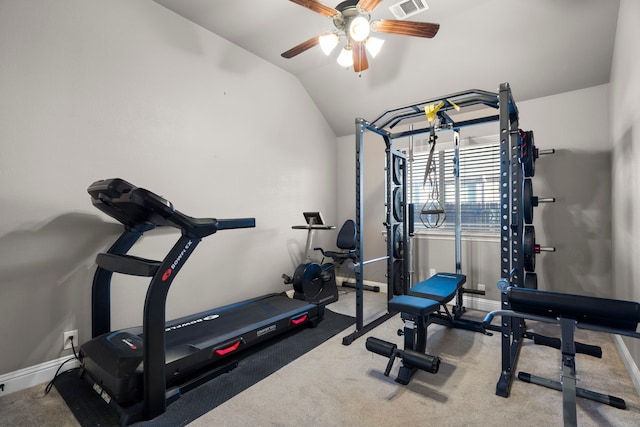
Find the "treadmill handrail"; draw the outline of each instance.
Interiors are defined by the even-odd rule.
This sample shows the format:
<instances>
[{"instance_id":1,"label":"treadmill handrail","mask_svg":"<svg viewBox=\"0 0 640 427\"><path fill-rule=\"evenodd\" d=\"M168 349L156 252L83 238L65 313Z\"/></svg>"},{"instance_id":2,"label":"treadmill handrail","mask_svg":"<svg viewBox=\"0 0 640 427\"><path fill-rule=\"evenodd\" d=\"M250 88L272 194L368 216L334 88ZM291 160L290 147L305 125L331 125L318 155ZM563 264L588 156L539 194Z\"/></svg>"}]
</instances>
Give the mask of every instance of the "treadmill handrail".
<instances>
[{"instance_id":1,"label":"treadmill handrail","mask_svg":"<svg viewBox=\"0 0 640 427\"><path fill-rule=\"evenodd\" d=\"M218 230L228 229L247 228L251 228L255 227L255 218L237 218L233 219L218 219Z\"/></svg>"},{"instance_id":2,"label":"treadmill handrail","mask_svg":"<svg viewBox=\"0 0 640 427\"><path fill-rule=\"evenodd\" d=\"M173 216L168 220L177 227L196 237L201 238L208 236L215 233L219 230L242 228L250 228L255 227L255 218L222 219L210 218L193 218L178 211L174 211Z\"/></svg>"},{"instance_id":3,"label":"treadmill handrail","mask_svg":"<svg viewBox=\"0 0 640 427\"><path fill-rule=\"evenodd\" d=\"M113 178L94 182L87 190L91 196L94 205L99 209L125 225L135 227L141 224L149 224L153 226L172 226L182 230L187 234L195 237L202 238L224 229L247 228L255 227L255 218L222 219L210 218L197 218L188 216L175 209L172 203L164 198L146 189L138 187L120 178Z\"/></svg>"}]
</instances>

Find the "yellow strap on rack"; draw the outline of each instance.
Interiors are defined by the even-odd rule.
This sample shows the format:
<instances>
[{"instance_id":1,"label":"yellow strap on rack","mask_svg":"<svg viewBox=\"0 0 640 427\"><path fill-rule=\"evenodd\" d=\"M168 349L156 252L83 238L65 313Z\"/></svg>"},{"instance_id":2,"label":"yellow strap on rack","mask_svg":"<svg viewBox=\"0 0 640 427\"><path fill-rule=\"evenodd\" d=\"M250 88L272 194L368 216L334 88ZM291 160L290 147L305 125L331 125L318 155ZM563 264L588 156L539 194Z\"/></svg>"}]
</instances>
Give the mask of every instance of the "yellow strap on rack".
<instances>
[{"instance_id":1,"label":"yellow strap on rack","mask_svg":"<svg viewBox=\"0 0 640 427\"><path fill-rule=\"evenodd\" d=\"M435 121L436 114L445 104L443 100L438 103L425 106L425 112L427 119L430 123ZM453 107L456 111L460 111L460 107L449 99L446 99L447 103Z\"/></svg>"},{"instance_id":2,"label":"yellow strap on rack","mask_svg":"<svg viewBox=\"0 0 640 427\"><path fill-rule=\"evenodd\" d=\"M434 104L426 106L425 105L425 110L424 110L428 121L431 122L435 121L436 114L439 109L444 106L444 101L440 101L438 104Z\"/></svg>"},{"instance_id":3,"label":"yellow strap on rack","mask_svg":"<svg viewBox=\"0 0 640 427\"><path fill-rule=\"evenodd\" d=\"M460 107L450 100L448 99L446 99L449 104L457 111L460 111Z\"/></svg>"}]
</instances>

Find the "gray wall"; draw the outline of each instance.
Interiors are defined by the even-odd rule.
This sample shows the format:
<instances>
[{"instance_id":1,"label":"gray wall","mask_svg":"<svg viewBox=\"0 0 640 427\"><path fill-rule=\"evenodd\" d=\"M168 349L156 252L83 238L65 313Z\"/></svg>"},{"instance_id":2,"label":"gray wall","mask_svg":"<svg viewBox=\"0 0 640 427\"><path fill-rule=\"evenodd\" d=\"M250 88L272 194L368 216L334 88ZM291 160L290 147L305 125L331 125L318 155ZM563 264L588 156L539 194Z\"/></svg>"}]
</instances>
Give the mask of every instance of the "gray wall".
<instances>
[{"instance_id":1,"label":"gray wall","mask_svg":"<svg viewBox=\"0 0 640 427\"><path fill-rule=\"evenodd\" d=\"M613 189L612 193L613 219L613 250L614 258L613 291L616 298L635 301L640 301L640 222L637 217L640 210L640 129L640 43L640 29L637 25L637 19L640 14L640 3L633 0L621 0L611 78L611 131L613 143ZM623 337L626 344L637 366L640 366L640 340Z\"/></svg>"},{"instance_id":2,"label":"gray wall","mask_svg":"<svg viewBox=\"0 0 640 427\"><path fill-rule=\"evenodd\" d=\"M540 99L518 103L522 128L535 130L535 144L541 149L556 148L556 154L542 157L536 162L536 172L533 182L534 193L542 197L556 197L556 203L543 205L534 211L537 242L544 246L554 246L558 250L554 253L543 253L537 257L537 269L540 289L607 297L612 296L611 207L611 145L609 131L609 84L591 88Z\"/></svg>"},{"instance_id":3,"label":"gray wall","mask_svg":"<svg viewBox=\"0 0 640 427\"><path fill-rule=\"evenodd\" d=\"M541 157L536 164L536 174L533 180L534 193L541 197L556 197L557 203L538 206L534 214L537 241L544 246L555 246L558 252L538 254L536 271L541 289L605 296L612 296L611 239L611 201L610 197L611 173L611 146L608 129L609 84L534 100L518 101L518 87L512 88L520 114L520 127L534 130L536 144L540 149L555 148L557 154ZM365 203L365 259L385 254L384 240L380 234L381 226L379 218L384 218L384 145L380 137L367 132L365 142L365 181L363 188ZM499 277L499 242L497 238L478 237L465 241L462 248L462 272L468 275L468 287L477 288L478 283L486 285L486 299L499 301L500 295L495 285ZM428 277L431 268L437 271L455 271L455 256L453 236L445 237L426 234L418 237L415 244L414 261L417 281ZM354 176L355 162L354 158L355 140L355 136L338 139L339 156L351 156L351 170L345 164L338 172L338 182L346 182L349 175ZM345 185L339 188L339 216L354 212L342 207L354 205L356 187ZM461 129L462 139L497 134L497 123ZM386 282L382 268L365 268L365 279ZM406 140L396 140L397 148L407 146ZM438 94L424 94L423 99L430 98Z\"/></svg>"},{"instance_id":4,"label":"gray wall","mask_svg":"<svg viewBox=\"0 0 640 427\"><path fill-rule=\"evenodd\" d=\"M302 210L321 210L328 221L336 222L335 135L296 78L149 0L34 0L0 2L0 157L2 220L0 224L0 340L3 344L0 375L67 355L62 349L62 331L78 328L81 342L90 338L90 288L96 253L108 247L121 230L112 220L92 207L86 188L95 180L118 176L169 198L180 211L199 217L256 217L256 229L224 231L205 239L170 289L167 314L171 318L270 292L286 290L279 275L292 272L304 248L305 234L290 227L303 222ZM119 276L113 279L113 326L117 328L140 324L147 280ZM178 235L157 232L143 241L133 254L161 259ZM319 235L319 245L335 241L335 234Z\"/></svg>"}]
</instances>

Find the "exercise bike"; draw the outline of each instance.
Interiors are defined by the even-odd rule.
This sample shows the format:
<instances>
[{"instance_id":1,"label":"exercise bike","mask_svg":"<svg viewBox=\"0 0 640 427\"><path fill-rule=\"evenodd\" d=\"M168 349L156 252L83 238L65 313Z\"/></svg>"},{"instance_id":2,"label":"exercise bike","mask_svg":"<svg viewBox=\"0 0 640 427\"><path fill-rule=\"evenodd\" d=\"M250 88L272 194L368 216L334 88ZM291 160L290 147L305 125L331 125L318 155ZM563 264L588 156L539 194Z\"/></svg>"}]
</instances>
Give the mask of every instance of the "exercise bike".
<instances>
[{"instance_id":1,"label":"exercise bike","mask_svg":"<svg viewBox=\"0 0 640 427\"><path fill-rule=\"evenodd\" d=\"M313 260L312 254L312 250L321 250L324 256L325 252L320 248L312 248L313 236L315 230L333 230L336 226L326 225L320 212L303 212L306 223L306 225L298 225L292 226L292 229L302 229L307 230L307 235L305 257L305 261L297 266L292 277L286 274L281 275L286 285L293 285L295 299L303 299L310 302L325 305L338 300L338 294L335 277L335 267L333 263L319 263Z\"/></svg>"}]
</instances>

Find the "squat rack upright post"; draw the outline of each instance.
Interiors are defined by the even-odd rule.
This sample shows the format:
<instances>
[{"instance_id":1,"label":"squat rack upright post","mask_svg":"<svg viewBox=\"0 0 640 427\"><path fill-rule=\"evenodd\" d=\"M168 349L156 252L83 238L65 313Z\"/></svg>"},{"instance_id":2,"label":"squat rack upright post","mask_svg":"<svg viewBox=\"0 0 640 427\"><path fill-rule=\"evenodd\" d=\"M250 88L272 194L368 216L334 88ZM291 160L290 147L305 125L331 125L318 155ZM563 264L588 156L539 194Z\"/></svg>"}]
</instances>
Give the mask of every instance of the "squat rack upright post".
<instances>
[{"instance_id":1,"label":"squat rack upright post","mask_svg":"<svg viewBox=\"0 0 640 427\"><path fill-rule=\"evenodd\" d=\"M511 94L509 83L503 83L500 87L499 97L500 107L500 166L501 230L500 234L501 252L501 262L500 279L497 286L501 289L501 310L511 310L511 306L504 290L509 286L524 287L523 231L522 198L523 168L520 158L519 113ZM502 365L501 374L496 387L496 394L502 397L508 397L513 380L520 351L526 330L525 319L504 316L501 323L502 355Z\"/></svg>"}]
</instances>

